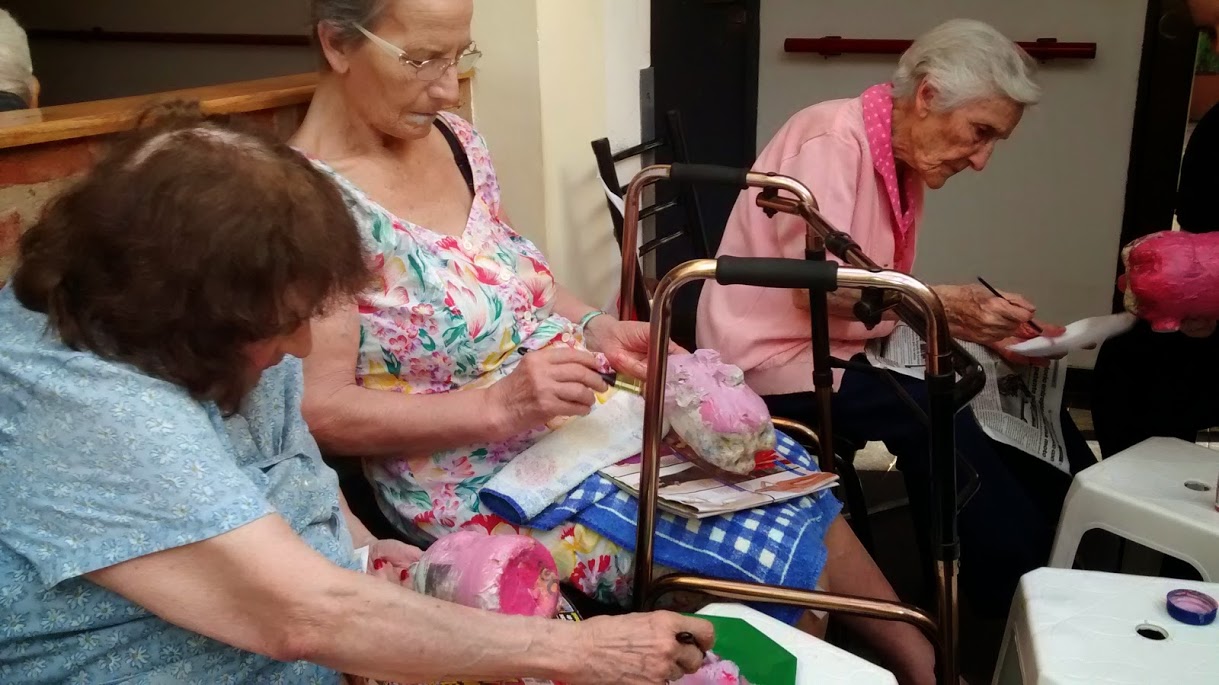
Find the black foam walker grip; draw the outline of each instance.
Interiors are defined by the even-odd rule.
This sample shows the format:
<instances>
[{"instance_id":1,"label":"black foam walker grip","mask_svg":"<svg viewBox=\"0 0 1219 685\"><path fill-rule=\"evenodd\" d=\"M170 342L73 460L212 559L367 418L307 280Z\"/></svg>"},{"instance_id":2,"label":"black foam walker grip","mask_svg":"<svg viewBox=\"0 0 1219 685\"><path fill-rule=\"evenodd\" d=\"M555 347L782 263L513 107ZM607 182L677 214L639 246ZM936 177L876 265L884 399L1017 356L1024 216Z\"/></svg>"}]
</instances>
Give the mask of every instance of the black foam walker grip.
<instances>
[{"instance_id":1,"label":"black foam walker grip","mask_svg":"<svg viewBox=\"0 0 1219 685\"><path fill-rule=\"evenodd\" d=\"M670 166L669 180L680 183L700 183L725 185L743 189L747 187L746 179L749 169L745 169L716 165L681 163L675 163Z\"/></svg>"},{"instance_id":2,"label":"black foam walker grip","mask_svg":"<svg viewBox=\"0 0 1219 685\"><path fill-rule=\"evenodd\" d=\"M716 282L725 285L736 284L778 288L813 289L828 292L837 290L838 263L829 261L811 261L799 259L773 258L749 258L725 256L717 259Z\"/></svg>"}]
</instances>

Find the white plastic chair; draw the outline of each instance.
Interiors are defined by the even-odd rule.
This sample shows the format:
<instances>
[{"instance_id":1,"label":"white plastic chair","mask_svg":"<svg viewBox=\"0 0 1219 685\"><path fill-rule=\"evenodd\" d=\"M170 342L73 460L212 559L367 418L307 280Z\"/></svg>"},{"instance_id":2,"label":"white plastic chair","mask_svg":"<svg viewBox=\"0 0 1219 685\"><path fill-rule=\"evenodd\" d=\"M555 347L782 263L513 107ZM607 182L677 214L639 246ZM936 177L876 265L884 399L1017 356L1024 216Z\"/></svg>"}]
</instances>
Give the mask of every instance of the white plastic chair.
<instances>
[{"instance_id":1,"label":"white plastic chair","mask_svg":"<svg viewBox=\"0 0 1219 685\"><path fill-rule=\"evenodd\" d=\"M1167 593L1183 587L1219 597L1219 585L1169 579L1076 570L1042 568L1022 577L1011 612L992 685L1215 685L1219 679L1219 622L1206 626L1187 625L1170 618L1165 606Z\"/></svg>"},{"instance_id":2,"label":"white plastic chair","mask_svg":"<svg viewBox=\"0 0 1219 685\"><path fill-rule=\"evenodd\" d=\"M1219 452L1172 438L1151 438L1078 473L1066 498L1049 566L1059 568L1072 568L1082 535L1090 529L1101 529L1159 552L1189 562L1207 582L1219 580L1219 513L1216 509L1216 485L1219 480Z\"/></svg>"}]
</instances>

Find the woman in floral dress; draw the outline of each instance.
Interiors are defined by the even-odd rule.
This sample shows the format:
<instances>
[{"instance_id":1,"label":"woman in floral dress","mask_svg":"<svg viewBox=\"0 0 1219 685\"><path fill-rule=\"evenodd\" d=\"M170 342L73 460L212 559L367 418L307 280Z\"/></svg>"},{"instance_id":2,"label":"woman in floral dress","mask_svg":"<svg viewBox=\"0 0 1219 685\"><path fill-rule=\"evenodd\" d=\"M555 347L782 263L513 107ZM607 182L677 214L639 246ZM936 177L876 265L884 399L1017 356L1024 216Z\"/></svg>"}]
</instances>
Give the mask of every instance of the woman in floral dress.
<instances>
[{"instance_id":1,"label":"woman in floral dress","mask_svg":"<svg viewBox=\"0 0 1219 685\"><path fill-rule=\"evenodd\" d=\"M502 211L499 187L485 143L466 121L440 110L455 103L458 88L454 67L431 80L418 79L420 70L393 58L380 43L357 33L364 42L360 51L347 49L355 39L324 20L318 32L334 77L319 86L307 118L293 142L338 182L361 229L381 282L352 306L316 324L316 347L306 366L308 389L305 410L317 439L330 454L368 457L366 469L384 513L402 531L420 530L433 537L459 529L526 533L539 539L553 552L563 578L601 601L622 602L629 596L630 554L580 524L567 524L551 531L519 529L480 508L477 491L508 461L545 432L544 424L555 417L587 414L604 386L592 350L603 353L617 370L642 376L648 338L646 324L620 322L584 304L556 283L540 250L510 227ZM451 62L469 45L468 16L455 35L447 26L411 30L418 44L453 46L441 59ZM352 102L353 93L375 77L393 85L394 103ZM410 12L409 3L391 3L383 24ZM423 50L409 58L430 58Z\"/></svg>"}]
</instances>

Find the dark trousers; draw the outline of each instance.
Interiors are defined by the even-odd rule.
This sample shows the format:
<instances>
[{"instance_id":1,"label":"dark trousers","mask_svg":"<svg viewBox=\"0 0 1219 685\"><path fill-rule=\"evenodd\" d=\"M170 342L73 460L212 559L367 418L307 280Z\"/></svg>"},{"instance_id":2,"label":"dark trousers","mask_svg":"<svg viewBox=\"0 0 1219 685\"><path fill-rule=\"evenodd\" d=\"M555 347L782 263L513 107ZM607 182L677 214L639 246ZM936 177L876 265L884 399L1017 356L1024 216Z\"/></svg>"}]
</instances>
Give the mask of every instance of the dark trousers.
<instances>
[{"instance_id":1,"label":"dark trousers","mask_svg":"<svg viewBox=\"0 0 1219 685\"><path fill-rule=\"evenodd\" d=\"M996 442L985 435L967 407L956 417L956 446L959 457L977 473L980 487L959 512L958 522L961 545L961 591L977 614L998 617L1006 615L1020 576L1047 563L1061 507L1071 480L1066 474L1032 456ZM878 372L847 370L832 403L835 434L859 447L870 441L884 442L905 477L914 522L925 550L931 521L929 435L924 425ZM766 397L772 414L815 425L816 405L812 392ZM1088 446L1064 410L1062 416L1064 437L1073 473L1093 462ZM894 374L905 391L927 411L927 394L924 382Z\"/></svg>"},{"instance_id":2,"label":"dark trousers","mask_svg":"<svg viewBox=\"0 0 1219 685\"><path fill-rule=\"evenodd\" d=\"M1099 353L1093 376L1092 416L1102 455L1107 457L1152 437L1175 437L1194 443L1198 431L1219 425L1219 333L1199 340L1179 333L1155 333L1147 323L1140 322L1134 330L1105 342Z\"/></svg>"}]
</instances>

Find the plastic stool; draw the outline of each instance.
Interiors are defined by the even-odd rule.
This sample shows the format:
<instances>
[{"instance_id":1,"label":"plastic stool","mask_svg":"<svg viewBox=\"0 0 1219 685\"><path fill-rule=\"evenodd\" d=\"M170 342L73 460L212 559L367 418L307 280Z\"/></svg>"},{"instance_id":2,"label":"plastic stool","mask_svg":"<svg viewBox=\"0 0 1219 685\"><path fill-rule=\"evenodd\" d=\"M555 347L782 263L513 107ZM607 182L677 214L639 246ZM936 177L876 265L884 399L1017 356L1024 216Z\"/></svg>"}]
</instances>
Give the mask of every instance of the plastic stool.
<instances>
[{"instance_id":1,"label":"plastic stool","mask_svg":"<svg viewBox=\"0 0 1219 685\"><path fill-rule=\"evenodd\" d=\"M1219 585L1159 578L1086 571L1044 568L1026 574L1021 580L1009 618L992 685L1214 685L1219 679L1219 623L1193 627L1173 620L1164 608L1167 592L1184 586L1219 598Z\"/></svg>"},{"instance_id":2,"label":"plastic stool","mask_svg":"<svg viewBox=\"0 0 1219 685\"><path fill-rule=\"evenodd\" d=\"M1152 438L1121 452L1079 473L1073 481L1065 502L1049 566L1059 568L1072 568L1081 537L1088 530L1098 528L1157 551L1184 560L1196 568L1206 582L1219 580L1219 514L1216 510L1216 484L1219 479L1219 452L1172 438Z\"/></svg>"}]
</instances>

